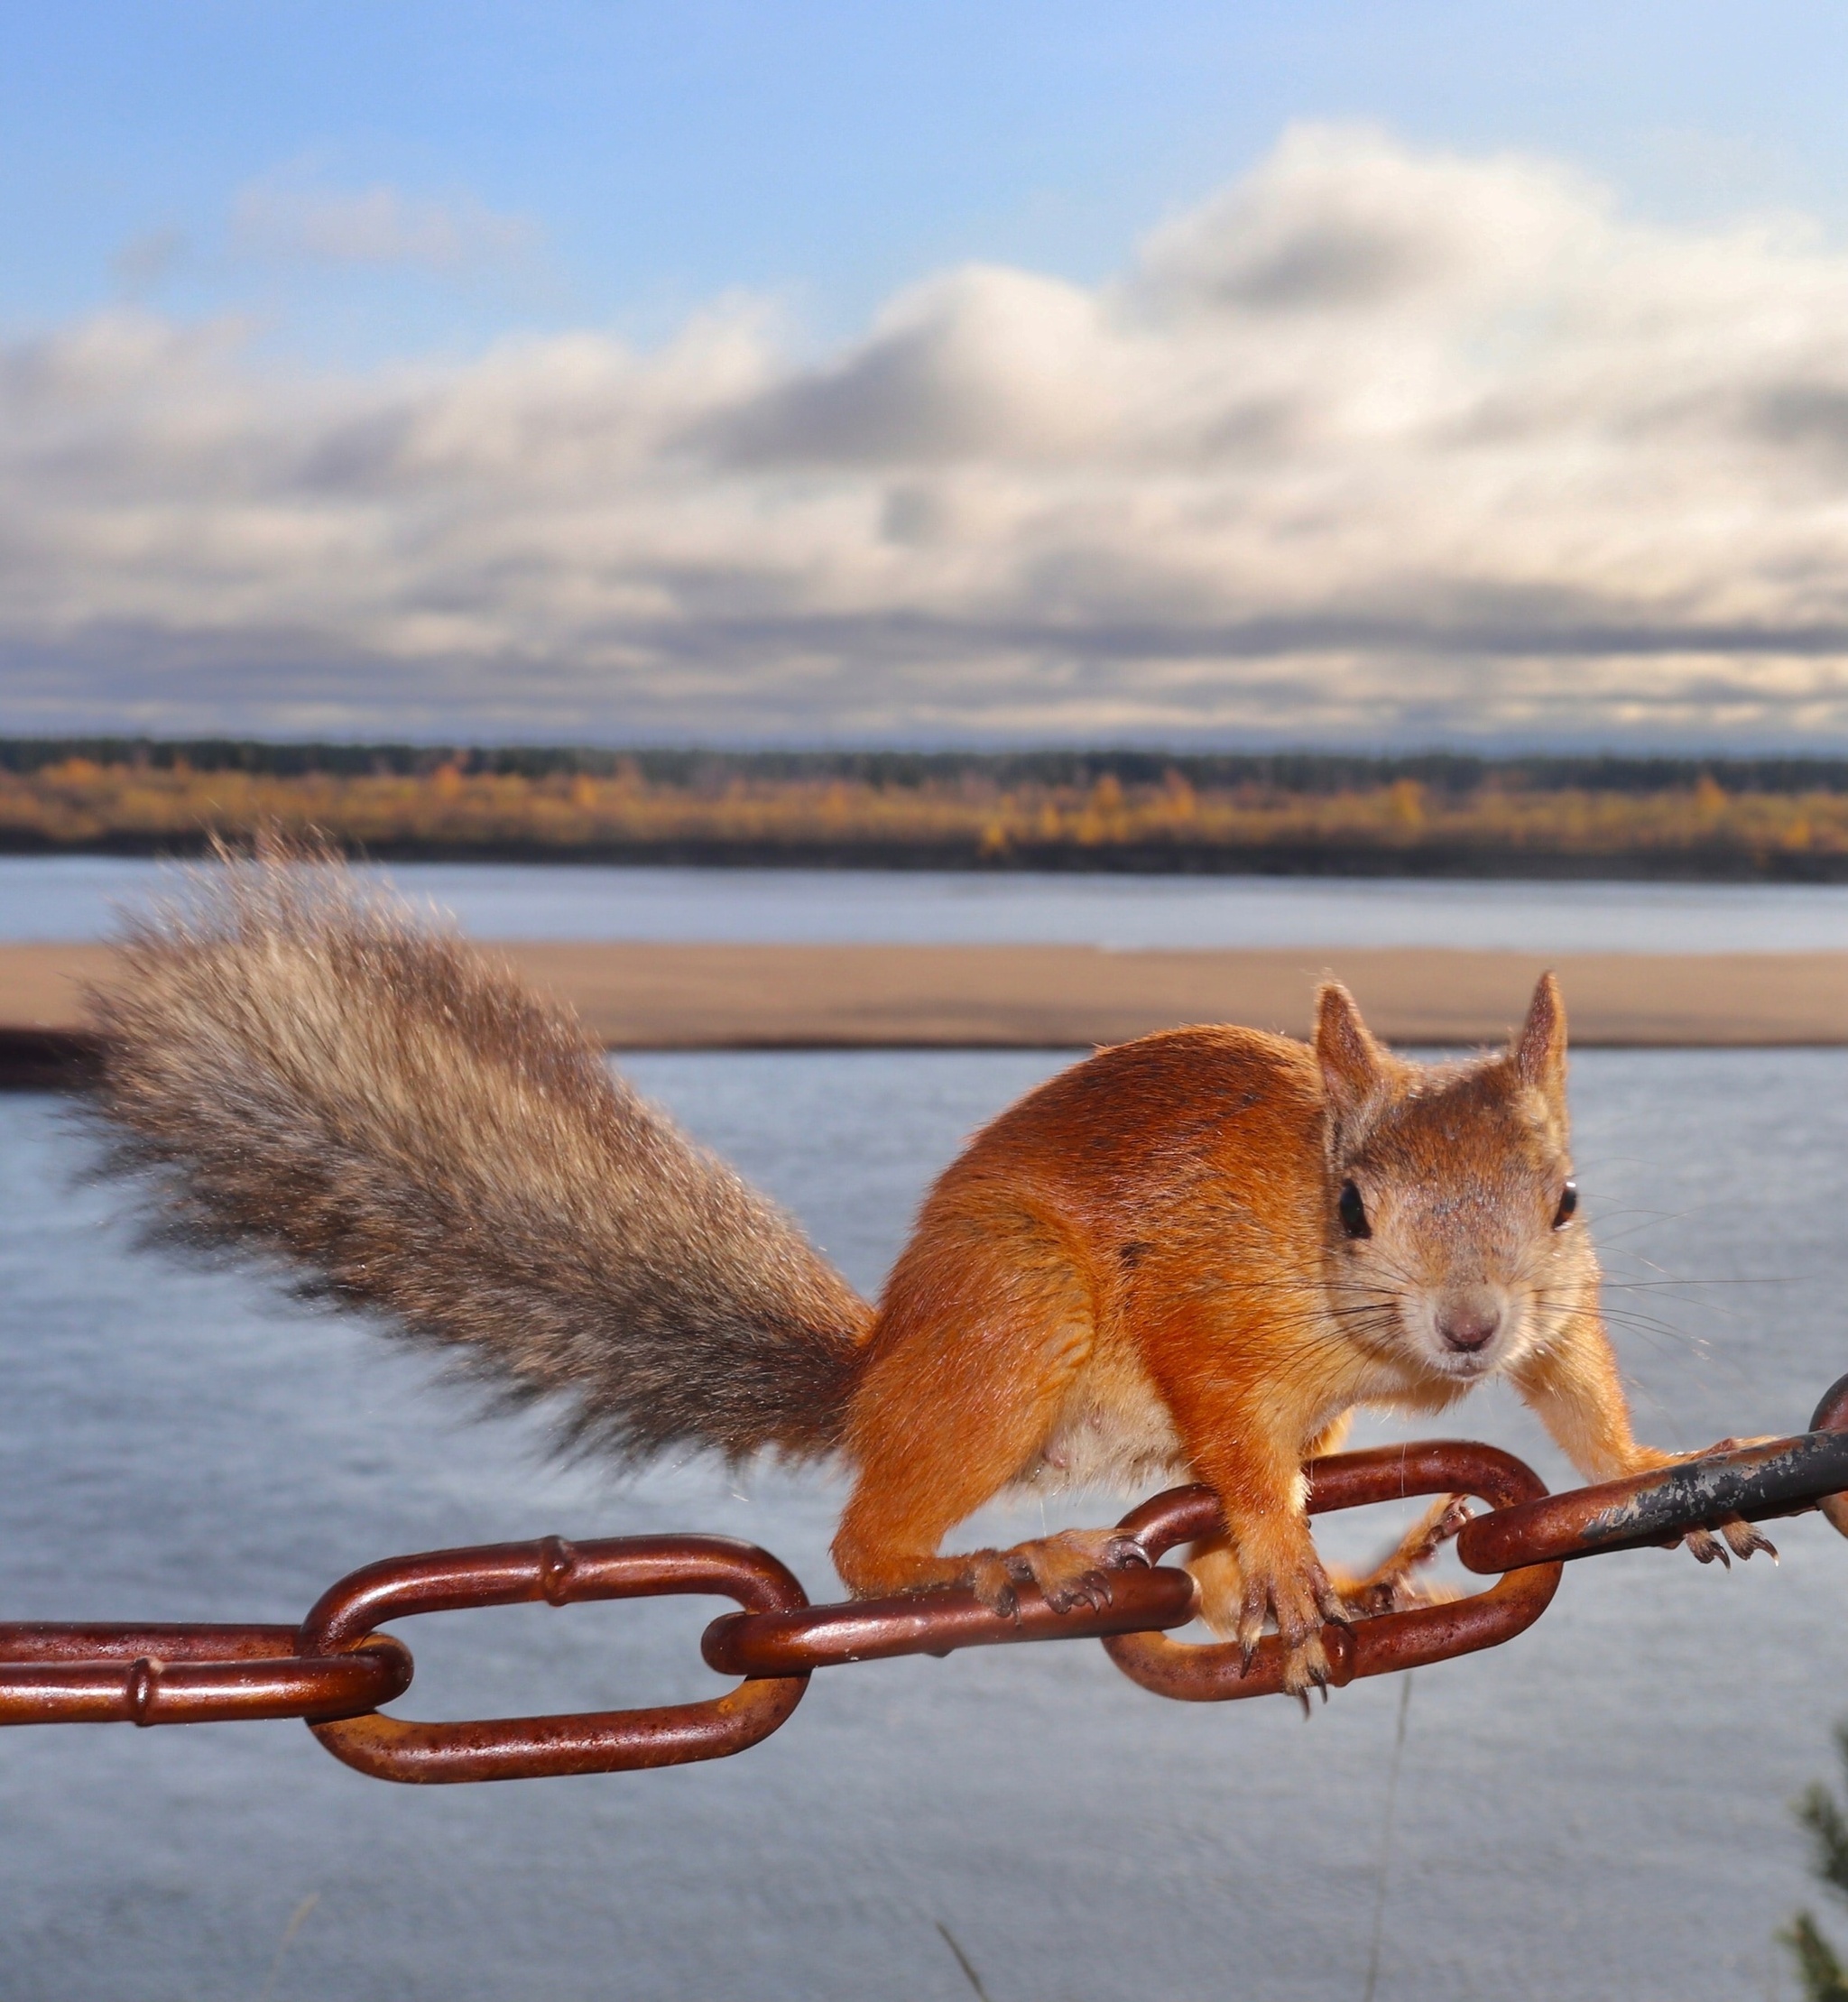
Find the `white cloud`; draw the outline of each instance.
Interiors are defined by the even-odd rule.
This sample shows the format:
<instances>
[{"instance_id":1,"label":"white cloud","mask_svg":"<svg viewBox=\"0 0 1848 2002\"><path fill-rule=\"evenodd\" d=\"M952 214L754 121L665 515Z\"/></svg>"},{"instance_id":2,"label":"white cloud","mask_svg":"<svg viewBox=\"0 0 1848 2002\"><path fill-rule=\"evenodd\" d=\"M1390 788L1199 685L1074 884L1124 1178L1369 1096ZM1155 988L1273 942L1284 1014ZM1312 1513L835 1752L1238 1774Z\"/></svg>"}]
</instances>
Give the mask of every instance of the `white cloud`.
<instances>
[{"instance_id":1,"label":"white cloud","mask_svg":"<svg viewBox=\"0 0 1848 2002\"><path fill-rule=\"evenodd\" d=\"M415 267L447 273L526 263L536 252L541 233L530 219L489 209L469 196L438 198L413 196L383 184L359 190L335 189L287 175L261 180L244 189L233 207L230 236L235 248L246 254L338 264Z\"/></svg>"},{"instance_id":2,"label":"white cloud","mask_svg":"<svg viewBox=\"0 0 1848 2002\"><path fill-rule=\"evenodd\" d=\"M720 303L649 355L593 332L505 344L476 359L319 378L261 365L237 332L119 312L0 352L0 723L551 735L1334 734L1365 742L1463 737L1848 740L1848 258L1796 217L1693 231L1627 221L1602 189L1551 161L1416 153L1368 129L1305 128L1230 189L1154 231L1130 271L1097 289L985 265L946 272L892 302L862 341L811 364L791 361L750 302ZM451 255L444 223L391 205L327 226L326 254Z\"/></svg>"}]
</instances>

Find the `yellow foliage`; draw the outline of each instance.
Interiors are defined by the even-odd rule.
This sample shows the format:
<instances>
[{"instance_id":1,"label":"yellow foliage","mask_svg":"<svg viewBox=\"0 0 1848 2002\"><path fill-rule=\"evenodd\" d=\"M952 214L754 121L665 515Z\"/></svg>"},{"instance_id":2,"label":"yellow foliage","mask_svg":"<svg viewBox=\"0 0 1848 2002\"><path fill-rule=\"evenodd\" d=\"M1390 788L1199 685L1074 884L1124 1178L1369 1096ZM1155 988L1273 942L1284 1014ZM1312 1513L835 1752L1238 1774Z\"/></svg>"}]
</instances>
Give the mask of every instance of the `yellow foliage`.
<instances>
[{"instance_id":1,"label":"yellow foliage","mask_svg":"<svg viewBox=\"0 0 1848 2002\"><path fill-rule=\"evenodd\" d=\"M210 830L238 840L270 824L388 852L427 845L506 853L596 850L638 858L690 842L751 858L908 846L942 856L1056 862L1062 853L1119 853L1160 867L1165 856L1257 860L1271 845L1408 852L1428 841L1482 853L1622 856L1640 863L1721 848L1750 868L1777 865L1778 857L1848 858L1848 794L1729 794L1715 782L1647 794L1520 789L1502 779L1464 796L1433 791L1411 780L1329 794L1292 793L1255 783L1201 790L1172 773L1157 784L1127 786L1112 774L1086 787L1022 781L1009 790L957 778L892 787L845 778L774 780L734 770L680 786L651 780L631 761L611 775L466 772L452 761L424 773L291 776L69 760L29 774L0 772L0 840L78 846L111 840L184 845Z\"/></svg>"},{"instance_id":2,"label":"yellow foliage","mask_svg":"<svg viewBox=\"0 0 1848 2002\"><path fill-rule=\"evenodd\" d=\"M1393 820L1404 827L1415 829L1422 827L1426 822L1425 789L1418 781L1409 779L1402 779L1394 782L1390 789L1391 810Z\"/></svg>"}]
</instances>

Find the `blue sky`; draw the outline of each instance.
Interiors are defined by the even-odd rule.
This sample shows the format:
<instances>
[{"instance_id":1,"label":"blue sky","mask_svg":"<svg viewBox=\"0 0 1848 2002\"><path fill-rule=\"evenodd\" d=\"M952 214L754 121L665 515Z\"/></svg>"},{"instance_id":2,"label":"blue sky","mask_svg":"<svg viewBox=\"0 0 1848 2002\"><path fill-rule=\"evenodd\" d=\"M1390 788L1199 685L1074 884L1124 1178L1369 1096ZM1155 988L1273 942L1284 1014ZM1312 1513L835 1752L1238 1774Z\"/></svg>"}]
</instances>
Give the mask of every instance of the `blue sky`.
<instances>
[{"instance_id":1,"label":"blue sky","mask_svg":"<svg viewBox=\"0 0 1848 2002\"><path fill-rule=\"evenodd\" d=\"M849 336L891 292L939 267L984 258L1094 282L1117 268L1149 227L1251 166L1292 121L1364 119L1411 141L1478 152L1516 147L1577 161L1612 182L1640 212L1679 218L1780 203L1841 223L1848 217L1848 12L1828 5L1557 5L1064 4L681 4L84 5L11 7L0 78L0 316L15 329L56 323L131 291L184 314L236 306L264 314L273 337L312 355L356 358L473 341L510 328L596 322L655 340L699 302L736 287L778 295L814 338ZM276 183L355 191L385 185L427 202L468 201L525 227L528 255L503 269L407 273L316 263L305 272L236 248L232 226L240 195ZM141 245L154 271L124 271Z\"/></svg>"},{"instance_id":2,"label":"blue sky","mask_svg":"<svg viewBox=\"0 0 1848 2002\"><path fill-rule=\"evenodd\" d=\"M1825 6L947 5L14 6L0 74L0 725L623 736L1848 743L1848 539L1835 498L1848 358L1848 12Z\"/></svg>"}]
</instances>

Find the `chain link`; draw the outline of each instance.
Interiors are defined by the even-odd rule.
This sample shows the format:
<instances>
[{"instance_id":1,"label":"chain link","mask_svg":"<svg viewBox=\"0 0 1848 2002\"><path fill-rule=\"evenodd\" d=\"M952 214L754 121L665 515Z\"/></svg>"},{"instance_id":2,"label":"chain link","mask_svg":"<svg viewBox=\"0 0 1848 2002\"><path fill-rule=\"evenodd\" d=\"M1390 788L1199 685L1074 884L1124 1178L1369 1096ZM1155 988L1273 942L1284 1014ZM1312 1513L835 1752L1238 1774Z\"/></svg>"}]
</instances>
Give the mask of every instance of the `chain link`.
<instances>
[{"instance_id":1,"label":"chain link","mask_svg":"<svg viewBox=\"0 0 1848 2002\"><path fill-rule=\"evenodd\" d=\"M1562 1566L1555 1563L1509 1573L1492 1589L1462 1599L1381 1613L1321 1629L1330 1685L1408 1668L1501 1644L1520 1632L1544 1612L1558 1586ZM1479 1497L1499 1512L1546 1496L1544 1483L1525 1463L1495 1447L1467 1442L1426 1442L1337 1455L1310 1463L1307 1508L1311 1516L1388 1501L1438 1494ZM1127 1633L1104 1640L1105 1649L1123 1674L1152 1693L1184 1701L1223 1701L1277 1693L1282 1689L1286 1657L1278 1636L1265 1636L1248 1665L1237 1643L1182 1644L1154 1633ZM1121 1525L1154 1558L1170 1547L1214 1535L1220 1526L1219 1506L1211 1490L1197 1486L1160 1494L1128 1515Z\"/></svg>"},{"instance_id":2,"label":"chain link","mask_svg":"<svg viewBox=\"0 0 1848 2002\"><path fill-rule=\"evenodd\" d=\"M1221 1523L1212 1491L1195 1485L1157 1495L1122 1521L1147 1564L1112 1572L1108 1603L1058 1614L1027 1589L1014 1616L999 1615L962 1588L816 1608L780 1560L743 1541L698 1535L489 1545L386 1560L350 1574L325 1593L299 1628L275 1625L0 1623L0 1725L126 1721L141 1725L300 1717L336 1758L374 1777L423 1785L637 1769L729 1756L772 1734L791 1715L815 1669L873 1659L1055 1639L1100 1638L1120 1669L1144 1688L1180 1701L1224 1701L1281 1690L1283 1649L1270 1635L1248 1665L1236 1644L1175 1642L1167 1633L1194 1619L1197 1591L1188 1573L1157 1562L1172 1546L1215 1536ZM1335 1685L1502 1644L1547 1610L1567 1561L1667 1541L1729 1518L1760 1521L1818 1508L1848 1535L1848 1376L1826 1393L1806 1435L1712 1453L1651 1473L1552 1495L1524 1462L1490 1445L1439 1441L1330 1456L1307 1466L1311 1515L1427 1495L1472 1496L1491 1505L1455 1536L1464 1567L1499 1581L1483 1592L1326 1626L1322 1638ZM528 1602L555 1605L670 1594L727 1596L742 1610L712 1621L701 1642L707 1665L743 1679L728 1693L701 1702L565 1715L430 1723L382 1714L412 1683L411 1655L380 1625L423 1613Z\"/></svg>"}]
</instances>

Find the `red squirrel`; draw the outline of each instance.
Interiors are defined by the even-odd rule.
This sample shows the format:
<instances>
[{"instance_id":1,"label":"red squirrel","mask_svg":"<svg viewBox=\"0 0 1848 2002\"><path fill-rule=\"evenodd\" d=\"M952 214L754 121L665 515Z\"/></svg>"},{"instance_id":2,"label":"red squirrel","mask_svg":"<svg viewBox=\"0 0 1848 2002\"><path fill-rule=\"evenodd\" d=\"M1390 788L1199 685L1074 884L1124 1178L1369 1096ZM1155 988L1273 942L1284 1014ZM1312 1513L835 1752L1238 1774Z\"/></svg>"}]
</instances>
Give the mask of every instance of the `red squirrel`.
<instances>
[{"instance_id":1,"label":"red squirrel","mask_svg":"<svg viewBox=\"0 0 1848 2002\"><path fill-rule=\"evenodd\" d=\"M291 1277L296 1291L370 1313L414 1341L460 1347L469 1368L517 1397L563 1395L570 1435L634 1461L673 1448L845 1459L855 1478L833 1549L842 1579L859 1596L963 1582L1003 1611L1030 1580L1060 1610L1108 1597L1110 1568L1141 1555L1113 1534L1067 1531L1003 1550L944 1554L949 1532L993 1497L1021 1483L1206 1481L1223 1503L1224 1536L1192 1555L1205 1619L1252 1649L1268 1621L1282 1635L1292 1691L1326 1682L1321 1624L1414 1593L1405 1572L1433 1543L1426 1532L1370 1580L1333 1579L1317 1556L1305 1512L1304 1459L1336 1446L1356 1406L1437 1413L1491 1376L1507 1376L1585 1477L1649 1470L1674 1457L1638 1444L1599 1306L1599 1270L1572 1179L1566 1094L1566 1019L1549 973L1507 1049L1441 1067L1408 1063L1374 1041L1347 991L1331 980L1317 993L1313 1043L1235 1026L1184 1027L1099 1051L1030 1092L977 1134L933 1186L876 1306L860 1298L783 1213L636 1094L565 1010L522 989L507 970L352 879L333 857L272 845L254 861L225 861L186 903L130 927L116 979L91 998L105 1051L97 1102L112 1136L111 1167L142 1178L156 1236L256 1255ZM1737 1555L1769 1546L1738 1521L1720 1530ZM1723 1547L1705 1530L1687 1539L1704 1561Z\"/></svg>"}]
</instances>

